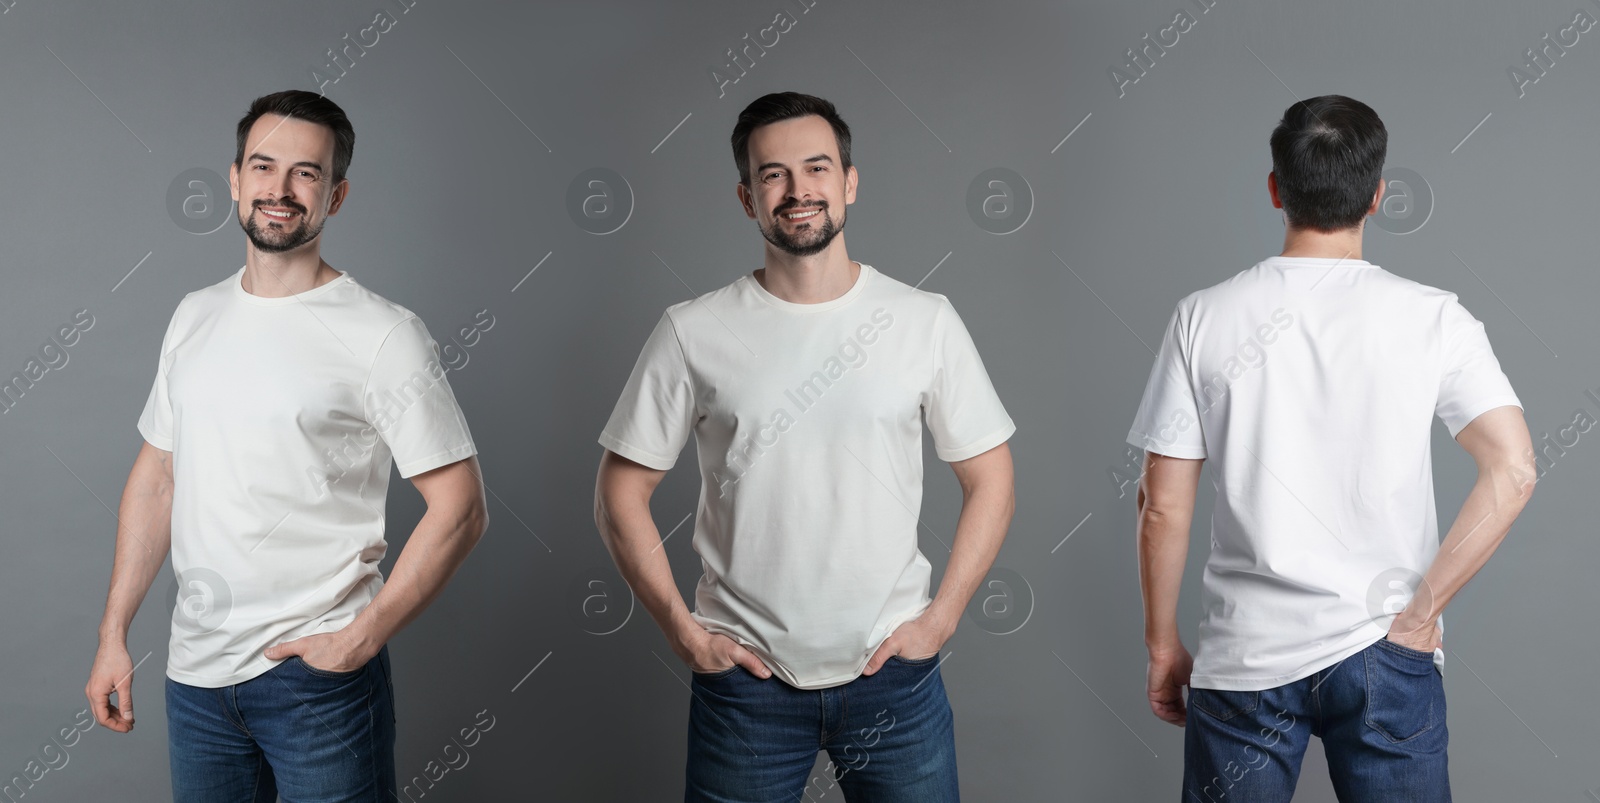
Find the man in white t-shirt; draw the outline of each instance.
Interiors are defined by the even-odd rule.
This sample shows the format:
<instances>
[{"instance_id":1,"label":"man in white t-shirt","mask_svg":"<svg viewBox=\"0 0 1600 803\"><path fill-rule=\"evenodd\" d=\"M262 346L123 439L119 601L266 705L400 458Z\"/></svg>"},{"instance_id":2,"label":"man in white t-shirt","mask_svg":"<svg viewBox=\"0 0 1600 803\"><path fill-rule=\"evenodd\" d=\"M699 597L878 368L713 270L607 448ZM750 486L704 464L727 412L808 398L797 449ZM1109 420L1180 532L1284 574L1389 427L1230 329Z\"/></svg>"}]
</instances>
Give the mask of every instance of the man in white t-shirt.
<instances>
[{"instance_id":1,"label":"man in white t-shirt","mask_svg":"<svg viewBox=\"0 0 1600 803\"><path fill-rule=\"evenodd\" d=\"M1399 277L1361 259L1364 219L1379 208L1387 134L1372 108L1343 96L1323 96L1293 104L1272 135L1268 192L1288 223L1283 253L1180 301L1165 334L1127 442L1148 452L1138 498L1138 539L1149 663L1148 698L1156 716L1186 728L1184 800L1290 800L1310 735L1321 737L1340 801L1449 801L1440 614L1492 554L1530 496L1536 466L1520 403L1494 356L1482 325L1449 293ZM1214 461L1215 506L1203 587L1198 654L1192 659L1179 639L1176 611L1201 463ZM1435 414L1477 463L1478 479L1441 544L1433 496L1430 433Z\"/></svg>"},{"instance_id":2,"label":"man in white t-shirt","mask_svg":"<svg viewBox=\"0 0 1600 803\"><path fill-rule=\"evenodd\" d=\"M318 94L291 90L257 98L239 124L230 183L247 241L245 265L218 283L184 296L166 330L155 382L137 426L145 439L121 498L114 568L95 661L86 689L98 721L115 732L133 729L133 663L126 646L127 628L170 550L177 580L167 668L166 695L173 794L178 803L296 800L391 801L395 795L393 694L386 642L433 601L481 536L488 523L474 443L439 362L438 348L417 316L322 262L320 232L347 197L354 133L342 109ZM386 582L379 568L386 551L384 511L391 459L428 505Z\"/></svg>"},{"instance_id":3,"label":"man in white t-shirt","mask_svg":"<svg viewBox=\"0 0 1600 803\"><path fill-rule=\"evenodd\" d=\"M1014 507L1009 439L1014 430L961 320L945 297L912 288L848 257L841 231L858 186L847 127L830 102L794 92L759 97L740 114L732 137L740 203L766 240L764 266L720 289L668 308L649 337L599 441L605 448L596 490L596 523L619 569L693 675L685 800L764 801L797 799L821 750L833 759L829 778L808 779L822 789L839 786L850 800L937 802L958 800L952 716L937 666L938 653L1001 546ZM649 508L650 496L691 435L695 436L702 489L691 542L704 565L691 612L679 593ZM947 544L933 529L919 523L924 420L941 459L950 462L964 490L964 502L939 594L929 600L931 565L918 549L918 529Z\"/></svg>"}]
</instances>

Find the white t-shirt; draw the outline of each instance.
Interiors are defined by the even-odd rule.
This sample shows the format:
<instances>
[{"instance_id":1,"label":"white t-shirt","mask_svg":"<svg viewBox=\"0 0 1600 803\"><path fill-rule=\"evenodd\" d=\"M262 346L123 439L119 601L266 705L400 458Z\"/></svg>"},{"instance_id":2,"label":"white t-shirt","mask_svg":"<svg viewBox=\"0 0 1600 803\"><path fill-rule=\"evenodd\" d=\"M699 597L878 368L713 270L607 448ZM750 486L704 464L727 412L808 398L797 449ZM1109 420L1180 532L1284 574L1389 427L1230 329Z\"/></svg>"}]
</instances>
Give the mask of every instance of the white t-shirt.
<instances>
[{"instance_id":1,"label":"white t-shirt","mask_svg":"<svg viewBox=\"0 0 1600 803\"><path fill-rule=\"evenodd\" d=\"M693 542L705 569L696 592L694 617L711 632L725 634L749 648L789 685L810 689L840 685L856 678L879 643L901 624L920 615L929 602L931 565L917 548L923 473L921 432L924 416L940 459L959 462L1003 444L1016 429L995 392L966 328L945 296L919 291L862 264L856 283L841 297L820 304L797 304L778 299L748 274L720 290L668 308L649 337L599 441L609 451L657 470L671 469L690 434L695 434L702 484Z\"/></svg>"},{"instance_id":2,"label":"white t-shirt","mask_svg":"<svg viewBox=\"0 0 1600 803\"><path fill-rule=\"evenodd\" d=\"M438 348L417 316L358 284L348 273L306 292L283 298L261 298L242 289L243 267L224 281L187 295L177 307L164 337L158 374L137 428L150 444L173 453L172 558L179 585L166 674L180 683L216 688L253 678L278 664L261 655L272 644L345 627L376 595L384 582L378 565L386 551L384 513L391 455L404 478L467 458L477 450L439 362Z\"/></svg>"},{"instance_id":3,"label":"white t-shirt","mask_svg":"<svg viewBox=\"0 0 1600 803\"><path fill-rule=\"evenodd\" d=\"M1430 464L1431 417L1439 415L1452 436L1490 408L1522 406L1496 360L1481 324L1458 303L1455 295L1399 277L1365 261L1274 257L1179 302L1168 327L1127 442L1151 452L1213 462L1215 495L1210 555L1203 575L1203 616L1190 686L1223 690L1264 690L1299 680L1353 655L1382 637L1440 547Z\"/></svg>"}]
</instances>

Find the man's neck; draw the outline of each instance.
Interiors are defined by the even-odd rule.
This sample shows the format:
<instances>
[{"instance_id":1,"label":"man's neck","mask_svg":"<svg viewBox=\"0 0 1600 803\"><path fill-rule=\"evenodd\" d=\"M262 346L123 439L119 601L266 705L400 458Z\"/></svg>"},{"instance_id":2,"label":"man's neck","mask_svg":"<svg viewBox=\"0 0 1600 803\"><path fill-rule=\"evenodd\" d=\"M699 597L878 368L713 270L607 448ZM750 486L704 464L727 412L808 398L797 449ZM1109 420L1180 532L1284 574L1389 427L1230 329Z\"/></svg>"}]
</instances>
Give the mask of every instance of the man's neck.
<instances>
[{"instance_id":1,"label":"man's neck","mask_svg":"<svg viewBox=\"0 0 1600 803\"><path fill-rule=\"evenodd\" d=\"M823 252L807 257L796 257L781 251L768 244L764 268L755 272L754 278L770 293L784 301L799 304L823 303L841 297L853 287L859 276L860 266L849 259L841 233Z\"/></svg>"},{"instance_id":2,"label":"man's neck","mask_svg":"<svg viewBox=\"0 0 1600 803\"><path fill-rule=\"evenodd\" d=\"M310 247L283 254L263 252L247 244L247 260L242 284L245 291L264 298L280 298L303 293L327 283L341 274L321 260L319 249Z\"/></svg>"},{"instance_id":3,"label":"man's neck","mask_svg":"<svg viewBox=\"0 0 1600 803\"><path fill-rule=\"evenodd\" d=\"M1282 256L1291 257L1362 260L1362 235L1365 221L1355 227L1334 232L1328 232L1290 227L1286 232Z\"/></svg>"}]
</instances>

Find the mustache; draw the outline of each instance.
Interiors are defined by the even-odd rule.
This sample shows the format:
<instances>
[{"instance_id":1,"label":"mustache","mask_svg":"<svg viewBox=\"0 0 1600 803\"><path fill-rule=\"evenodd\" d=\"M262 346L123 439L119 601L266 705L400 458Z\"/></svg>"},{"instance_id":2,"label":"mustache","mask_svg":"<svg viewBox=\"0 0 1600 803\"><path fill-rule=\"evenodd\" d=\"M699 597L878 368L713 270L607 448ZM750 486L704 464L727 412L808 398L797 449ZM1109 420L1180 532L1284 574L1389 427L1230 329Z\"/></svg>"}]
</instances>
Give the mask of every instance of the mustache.
<instances>
[{"instance_id":1,"label":"mustache","mask_svg":"<svg viewBox=\"0 0 1600 803\"><path fill-rule=\"evenodd\" d=\"M825 201L819 201L808 203L802 203L792 200L777 207L773 210L773 214L777 215L796 210L818 208L826 211L829 204Z\"/></svg>"},{"instance_id":2,"label":"mustache","mask_svg":"<svg viewBox=\"0 0 1600 803\"><path fill-rule=\"evenodd\" d=\"M253 202L253 207L258 209L264 206L285 207L303 215L307 211L305 207L298 204L292 201L286 200L271 201L269 200L257 200Z\"/></svg>"}]
</instances>

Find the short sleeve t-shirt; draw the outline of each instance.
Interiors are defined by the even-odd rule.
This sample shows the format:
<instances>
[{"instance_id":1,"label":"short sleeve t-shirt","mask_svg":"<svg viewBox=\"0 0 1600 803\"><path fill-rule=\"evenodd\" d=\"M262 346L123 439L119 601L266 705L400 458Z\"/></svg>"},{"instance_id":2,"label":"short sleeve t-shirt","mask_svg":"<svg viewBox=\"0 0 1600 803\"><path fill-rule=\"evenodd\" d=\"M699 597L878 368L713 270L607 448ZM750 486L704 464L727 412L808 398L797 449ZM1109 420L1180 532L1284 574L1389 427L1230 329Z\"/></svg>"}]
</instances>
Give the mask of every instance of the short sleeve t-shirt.
<instances>
[{"instance_id":1,"label":"short sleeve t-shirt","mask_svg":"<svg viewBox=\"0 0 1600 803\"><path fill-rule=\"evenodd\" d=\"M1459 304L1455 295L1393 275L1365 261L1274 257L1180 301L1169 323L1127 442L1152 453L1213 462L1216 489L1210 552L1203 577L1201 633L1190 684L1196 688L1249 691L1285 685L1333 665L1383 637L1440 547L1431 468L1431 421L1437 414L1452 436L1488 409L1522 405L1496 360L1482 325Z\"/></svg>"},{"instance_id":2,"label":"short sleeve t-shirt","mask_svg":"<svg viewBox=\"0 0 1600 803\"><path fill-rule=\"evenodd\" d=\"M148 443L173 454L172 557L178 588L166 674L180 683L215 688L253 678L278 664L261 655L271 644L343 628L376 596L383 583L379 563L386 553L384 513L391 458L404 478L470 457L477 452L427 329L415 315L358 284L348 273L304 293L280 298L257 297L242 289L243 267L227 279L183 298L164 336L157 376L137 427Z\"/></svg>"},{"instance_id":3,"label":"short sleeve t-shirt","mask_svg":"<svg viewBox=\"0 0 1600 803\"><path fill-rule=\"evenodd\" d=\"M945 296L917 290L862 264L856 282L843 296L823 303L798 305L771 295L750 274L719 290L667 309L648 339L599 441L607 450L654 469L669 470L692 433L696 440L702 485L692 543L704 566L695 596L694 617L709 630L729 636L756 653L785 683L807 689L842 685L858 676L873 651L897 626L921 614L929 602L931 566L918 547L924 421L942 461L962 461L1001 445L1014 431L969 334Z\"/></svg>"}]
</instances>

